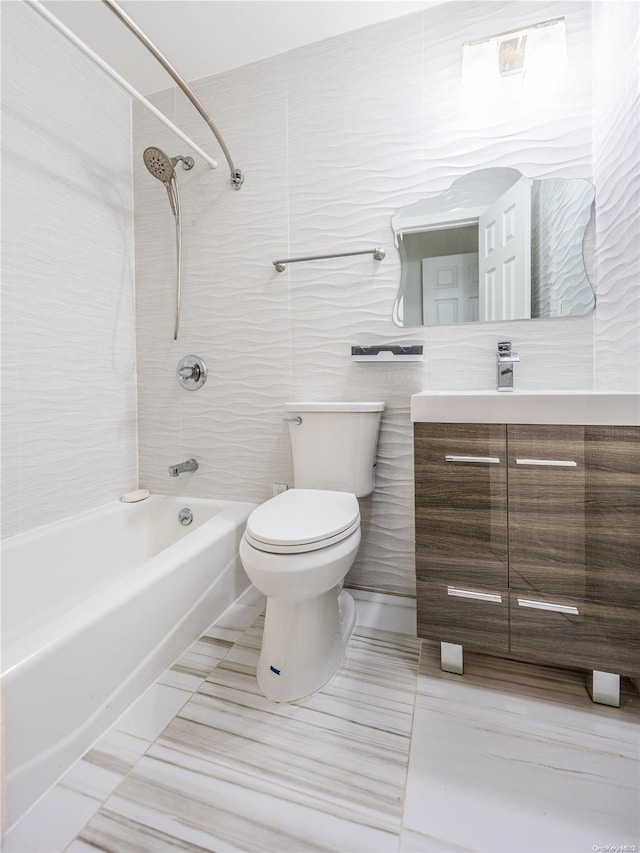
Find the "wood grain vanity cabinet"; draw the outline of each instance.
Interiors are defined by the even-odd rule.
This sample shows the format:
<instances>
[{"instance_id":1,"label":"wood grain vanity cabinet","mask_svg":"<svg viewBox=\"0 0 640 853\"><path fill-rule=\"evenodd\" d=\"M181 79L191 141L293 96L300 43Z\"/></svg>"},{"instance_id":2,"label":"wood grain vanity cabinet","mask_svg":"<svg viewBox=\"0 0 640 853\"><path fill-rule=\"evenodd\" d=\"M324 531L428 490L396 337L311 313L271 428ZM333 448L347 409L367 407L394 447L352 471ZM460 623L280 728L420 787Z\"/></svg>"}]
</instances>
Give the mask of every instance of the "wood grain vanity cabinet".
<instances>
[{"instance_id":1,"label":"wood grain vanity cabinet","mask_svg":"<svg viewBox=\"0 0 640 853\"><path fill-rule=\"evenodd\" d=\"M416 422L415 427L415 489L418 634L422 637L520 659L634 676L640 676L640 426L577 426L501 424L451 424Z\"/></svg>"}]
</instances>

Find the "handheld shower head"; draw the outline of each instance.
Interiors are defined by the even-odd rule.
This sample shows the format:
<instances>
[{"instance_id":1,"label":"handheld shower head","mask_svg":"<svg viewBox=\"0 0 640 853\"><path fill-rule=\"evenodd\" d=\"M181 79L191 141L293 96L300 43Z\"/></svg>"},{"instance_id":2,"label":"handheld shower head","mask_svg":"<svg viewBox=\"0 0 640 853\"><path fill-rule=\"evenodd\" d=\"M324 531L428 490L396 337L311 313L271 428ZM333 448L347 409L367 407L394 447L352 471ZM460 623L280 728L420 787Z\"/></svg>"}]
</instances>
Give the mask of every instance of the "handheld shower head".
<instances>
[{"instance_id":1,"label":"handheld shower head","mask_svg":"<svg viewBox=\"0 0 640 853\"><path fill-rule=\"evenodd\" d=\"M194 164L193 158L179 155L173 158L168 157L162 150L156 147L149 147L143 151L143 160L146 167L152 176L161 181L166 188L173 214L177 217L177 212L175 183L175 170L174 168L178 161L182 161L184 169L191 169Z\"/></svg>"},{"instance_id":2,"label":"handheld shower head","mask_svg":"<svg viewBox=\"0 0 640 853\"><path fill-rule=\"evenodd\" d=\"M161 149L154 147L148 147L143 153L143 160L146 167L152 176L161 181L166 188L169 199L172 212L174 216L177 216L177 208L175 200L175 195L172 184L175 176L174 166L171 160Z\"/></svg>"},{"instance_id":3,"label":"handheld shower head","mask_svg":"<svg viewBox=\"0 0 640 853\"><path fill-rule=\"evenodd\" d=\"M159 180L165 187L169 200L172 212L175 218L176 236L177 269L176 290L176 319L174 333L174 340L177 339L180 321L181 283L182 231L180 203L180 198L175 171L175 167L180 160L185 170L190 170L195 165L192 157L178 155L173 158L168 157L162 150L156 147L149 147L143 151L143 159L145 166L152 176Z\"/></svg>"},{"instance_id":4,"label":"handheld shower head","mask_svg":"<svg viewBox=\"0 0 640 853\"><path fill-rule=\"evenodd\" d=\"M143 157L144 163L151 175L165 184L169 183L174 175L174 165L171 160L161 149L154 147L148 147L143 153Z\"/></svg>"}]
</instances>

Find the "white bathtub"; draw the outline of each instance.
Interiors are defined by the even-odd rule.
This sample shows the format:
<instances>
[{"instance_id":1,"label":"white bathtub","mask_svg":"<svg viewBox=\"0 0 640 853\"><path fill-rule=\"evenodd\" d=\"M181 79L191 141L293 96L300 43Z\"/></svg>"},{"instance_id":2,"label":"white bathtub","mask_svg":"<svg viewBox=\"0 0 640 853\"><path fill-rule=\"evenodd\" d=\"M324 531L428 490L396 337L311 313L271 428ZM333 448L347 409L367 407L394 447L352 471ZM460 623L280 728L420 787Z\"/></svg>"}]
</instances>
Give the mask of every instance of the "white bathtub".
<instances>
[{"instance_id":1,"label":"white bathtub","mask_svg":"<svg viewBox=\"0 0 640 853\"><path fill-rule=\"evenodd\" d=\"M252 504L154 495L136 504L114 503L4 541L2 552L2 673L5 767L5 829L9 828L176 658L250 585L238 558L239 544ZM178 511L185 506L193 511L193 523L185 527L178 522Z\"/></svg>"}]
</instances>

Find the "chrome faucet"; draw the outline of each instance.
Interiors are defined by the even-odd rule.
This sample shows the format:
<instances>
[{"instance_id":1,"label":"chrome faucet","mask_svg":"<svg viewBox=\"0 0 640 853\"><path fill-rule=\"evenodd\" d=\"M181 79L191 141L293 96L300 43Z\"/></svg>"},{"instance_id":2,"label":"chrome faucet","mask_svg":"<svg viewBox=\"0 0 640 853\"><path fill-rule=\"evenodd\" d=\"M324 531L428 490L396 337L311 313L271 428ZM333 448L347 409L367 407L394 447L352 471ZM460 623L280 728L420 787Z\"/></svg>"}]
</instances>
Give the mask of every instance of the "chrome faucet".
<instances>
[{"instance_id":1,"label":"chrome faucet","mask_svg":"<svg viewBox=\"0 0 640 853\"><path fill-rule=\"evenodd\" d=\"M192 458L173 466L169 466L168 471L170 477L176 477L180 474L186 472L192 472L198 470L198 462Z\"/></svg>"},{"instance_id":2,"label":"chrome faucet","mask_svg":"<svg viewBox=\"0 0 640 853\"><path fill-rule=\"evenodd\" d=\"M514 377L514 363L520 361L519 355L511 350L512 345L511 341L499 341L496 357L497 365L497 391L513 391Z\"/></svg>"}]
</instances>

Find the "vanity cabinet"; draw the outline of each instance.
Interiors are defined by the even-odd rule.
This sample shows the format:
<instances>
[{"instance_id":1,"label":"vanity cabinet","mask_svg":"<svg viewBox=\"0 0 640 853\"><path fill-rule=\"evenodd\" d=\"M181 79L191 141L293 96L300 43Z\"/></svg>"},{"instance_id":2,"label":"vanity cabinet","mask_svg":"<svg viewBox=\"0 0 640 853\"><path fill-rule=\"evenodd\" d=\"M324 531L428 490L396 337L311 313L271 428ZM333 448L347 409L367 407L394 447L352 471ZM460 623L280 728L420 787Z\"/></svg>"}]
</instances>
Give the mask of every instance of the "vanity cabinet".
<instances>
[{"instance_id":1,"label":"vanity cabinet","mask_svg":"<svg viewBox=\"0 0 640 853\"><path fill-rule=\"evenodd\" d=\"M439 423L416 422L415 427L415 488L418 633L421 637L521 659L635 676L640 675L640 427L623 426Z\"/></svg>"}]
</instances>

